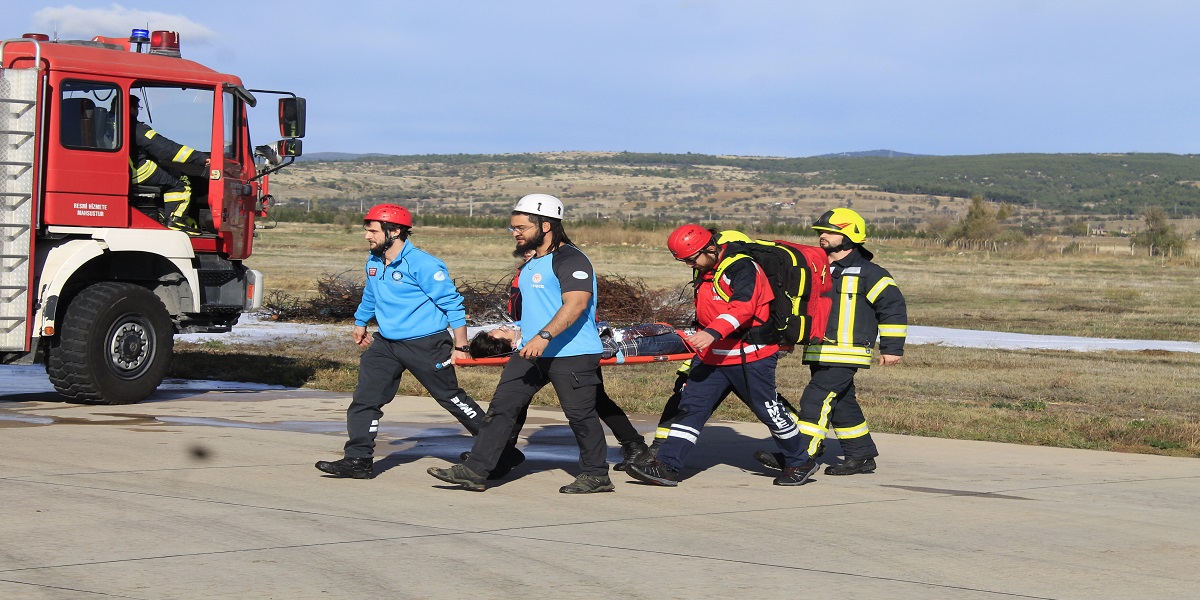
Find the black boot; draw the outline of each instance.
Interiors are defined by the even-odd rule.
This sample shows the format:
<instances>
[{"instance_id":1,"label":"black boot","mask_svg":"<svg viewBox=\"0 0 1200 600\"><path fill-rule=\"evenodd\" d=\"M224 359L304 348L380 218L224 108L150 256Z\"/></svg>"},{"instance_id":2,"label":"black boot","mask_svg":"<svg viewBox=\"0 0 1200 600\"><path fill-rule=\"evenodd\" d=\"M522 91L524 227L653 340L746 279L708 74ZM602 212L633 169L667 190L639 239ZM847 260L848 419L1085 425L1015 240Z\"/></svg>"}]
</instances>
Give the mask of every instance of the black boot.
<instances>
[{"instance_id":1,"label":"black boot","mask_svg":"<svg viewBox=\"0 0 1200 600\"><path fill-rule=\"evenodd\" d=\"M627 473L639 481L656 485L676 487L680 480L680 476L679 472L667 466L660 463L656 460L644 465L633 464L628 466Z\"/></svg>"},{"instance_id":2,"label":"black boot","mask_svg":"<svg viewBox=\"0 0 1200 600\"><path fill-rule=\"evenodd\" d=\"M836 465L832 465L826 468L825 474L838 476L847 475L872 473L876 468L876 464L873 457L861 458L863 459L852 458L848 458L840 464Z\"/></svg>"},{"instance_id":3,"label":"black boot","mask_svg":"<svg viewBox=\"0 0 1200 600\"><path fill-rule=\"evenodd\" d=\"M754 453L753 458L764 466L771 469L778 470L782 470L785 461L783 453L770 453L760 450Z\"/></svg>"},{"instance_id":4,"label":"black boot","mask_svg":"<svg viewBox=\"0 0 1200 600\"><path fill-rule=\"evenodd\" d=\"M649 454L650 460L654 460L656 457L659 450L664 442L664 438L655 437L649 447Z\"/></svg>"},{"instance_id":5,"label":"black boot","mask_svg":"<svg viewBox=\"0 0 1200 600\"><path fill-rule=\"evenodd\" d=\"M358 479L370 479L374 477L372 465L373 461L371 457L357 458L347 458L349 457L334 461L320 461L316 462L315 467L321 471L335 476Z\"/></svg>"},{"instance_id":6,"label":"black boot","mask_svg":"<svg viewBox=\"0 0 1200 600\"><path fill-rule=\"evenodd\" d=\"M464 465L460 464L455 464L448 468L442 469L431 467L426 470L429 474L441 480L458 485L463 488L472 491L485 491L486 487L485 478L481 475L472 471Z\"/></svg>"},{"instance_id":7,"label":"black boot","mask_svg":"<svg viewBox=\"0 0 1200 600\"><path fill-rule=\"evenodd\" d=\"M598 476L581 474L577 476L576 480L572 483L560 488L560 493L569 494L580 494L606 492L611 492L615 490L610 478L607 474Z\"/></svg>"},{"instance_id":8,"label":"black boot","mask_svg":"<svg viewBox=\"0 0 1200 600\"><path fill-rule=\"evenodd\" d=\"M487 476L487 480L497 480L502 478L508 474L511 470L525 461L526 457L520 450L512 446L505 448L495 468ZM471 456L471 451L465 451L460 454L460 462L465 463Z\"/></svg>"},{"instance_id":9,"label":"black boot","mask_svg":"<svg viewBox=\"0 0 1200 600\"><path fill-rule=\"evenodd\" d=\"M759 463L768 468L776 470L782 470L782 466L785 462L784 455L780 452L770 453L760 450L755 452L753 456ZM824 452L824 444L812 458L820 458Z\"/></svg>"},{"instance_id":10,"label":"black boot","mask_svg":"<svg viewBox=\"0 0 1200 600\"><path fill-rule=\"evenodd\" d=\"M169 217L166 224L169 229L180 231L190 236L200 236L202 232L191 218L187 217L179 218Z\"/></svg>"},{"instance_id":11,"label":"black boot","mask_svg":"<svg viewBox=\"0 0 1200 600\"><path fill-rule=\"evenodd\" d=\"M621 448L624 460L616 464L613 468L617 471L625 471L630 464L644 465L651 460L650 449L643 440L640 439L622 443Z\"/></svg>"}]
</instances>

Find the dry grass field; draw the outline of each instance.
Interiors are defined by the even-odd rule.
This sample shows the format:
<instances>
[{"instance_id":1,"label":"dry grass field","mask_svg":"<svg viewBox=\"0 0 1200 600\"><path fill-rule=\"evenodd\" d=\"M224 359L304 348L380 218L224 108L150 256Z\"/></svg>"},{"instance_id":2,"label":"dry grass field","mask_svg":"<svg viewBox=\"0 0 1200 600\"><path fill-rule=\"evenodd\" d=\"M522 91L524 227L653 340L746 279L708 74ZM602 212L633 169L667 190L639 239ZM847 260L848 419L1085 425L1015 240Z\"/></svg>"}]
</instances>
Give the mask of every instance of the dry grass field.
<instances>
[{"instance_id":1,"label":"dry grass field","mask_svg":"<svg viewBox=\"0 0 1200 600\"><path fill-rule=\"evenodd\" d=\"M917 240L893 240L867 244L876 253L876 261L890 270L909 300L910 324L1012 332L1134 339L1200 341L1200 270L1187 259L1170 261L1139 255L1129 256L1127 246L1110 245L1099 252L1039 253L1037 243L1016 252L960 251L943 247L922 247ZM268 288L300 296L315 294L319 275L347 272L357 278L367 255L359 227L285 223L261 233L248 265L266 273ZM599 273L644 280L649 288L674 289L685 286L690 272L672 260L664 245L668 229L657 231L628 230L614 225L567 229L574 241L586 250ZM511 236L504 230L429 228L414 229L413 243L444 259L457 282L496 281L507 278L514 264Z\"/></svg>"},{"instance_id":2,"label":"dry grass field","mask_svg":"<svg viewBox=\"0 0 1200 600\"><path fill-rule=\"evenodd\" d=\"M1016 351L910 346L902 365L860 372L858 390L872 427L878 431L933 436L1200 457L1200 356L1186 353ZM870 244L879 263L890 269L908 299L911 324L988 330L1137 339L1200 340L1200 303L1194 295L1200 276L1189 258L1170 260L1130 255L1118 245L1067 254L1038 251L1037 243L1018 252L962 251L898 240ZM348 391L354 387L359 352L347 339L312 344L281 343L251 346L223 343L179 344L171 376L244 380ZM261 233L249 265L265 272L268 287L301 296L315 294L315 282L322 274L346 272L356 278L365 258L365 245L358 227L285 223ZM567 228L571 237L588 252L600 273L643 279L650 288L682 289L689 275L662 247L667 232L628 231L611 227ZM514 264L511 237L503 230L429 228L417 228L413 243L445 259L456 281L495 281L506 279ZM630 412L657 414L671 389L674 364L610 367L605 378L609 393ZM779 389L786 396L797 399L807 380L807 369L794 356L780 362ZM458 371L464 387L478 399L488 400L498 374L493 368L465 368ZM753 419L744 406L730 401L718 413L718 418ZM407 379L400 393L424 395L417 383ZM554 395L544 391L535 401L553 405Z\"/></svg>"}]
</instances>

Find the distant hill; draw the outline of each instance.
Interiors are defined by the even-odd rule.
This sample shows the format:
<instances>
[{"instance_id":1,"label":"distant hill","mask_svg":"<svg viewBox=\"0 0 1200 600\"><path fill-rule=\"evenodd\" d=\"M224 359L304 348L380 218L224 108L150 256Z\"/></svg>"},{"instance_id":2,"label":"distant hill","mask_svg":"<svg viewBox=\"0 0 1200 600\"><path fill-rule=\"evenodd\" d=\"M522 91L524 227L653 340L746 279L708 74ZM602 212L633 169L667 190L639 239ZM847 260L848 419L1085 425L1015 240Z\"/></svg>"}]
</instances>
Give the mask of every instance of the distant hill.
<instances>
[{"instance_id":1,"label":"distant hill","mask_svg":"<svg viewBox=\"0 0 1200 600\"><path fill-rule=\"evenodd\" d=\"M358 161L372 158L390 156L385 154L373 153L355 153L333 152L315 152L317 153L306 154L297 159L299 161Z\"/></svg>"},{"instance_id":2,"label":"distant hill","mask_svg":"<svg viewBox=\"0 0 1200 600\"><path fill-rule=\"evenodd\" d=\"M581 170L686 179L711 179L713 167L745 171L748 180L776 186L811 187L828 185L853 186L890 193L968 198L978 194L989 200L1071 214L1134 215L1146 206L1160 206L1171 210L1173 215L1200 215L1200 155L1133 153L1101 154L1006 154L951 156L916 155L887 150L877 150L798 158L780 158L620 152L589 152L483 155L395 155L336 153L316 153L303 157L309 161L357 161L370 168L443 165L448 170L472 167L492 171L487 165L532 177L551 177L558 173Z\"/></svg>"},{"instance_id":3,"label":"distant hill","mask_svg":"<svg viewBox=\"0 0 1200 600\"><path fill-rule=\"evenodd\" d=\"M912 154L884 149L864 151L835 153L814 156L810 158L852 158L875 157L893 158L902 157L909 157L926 156L924 155Z\"/></svg>"}]
</instances>

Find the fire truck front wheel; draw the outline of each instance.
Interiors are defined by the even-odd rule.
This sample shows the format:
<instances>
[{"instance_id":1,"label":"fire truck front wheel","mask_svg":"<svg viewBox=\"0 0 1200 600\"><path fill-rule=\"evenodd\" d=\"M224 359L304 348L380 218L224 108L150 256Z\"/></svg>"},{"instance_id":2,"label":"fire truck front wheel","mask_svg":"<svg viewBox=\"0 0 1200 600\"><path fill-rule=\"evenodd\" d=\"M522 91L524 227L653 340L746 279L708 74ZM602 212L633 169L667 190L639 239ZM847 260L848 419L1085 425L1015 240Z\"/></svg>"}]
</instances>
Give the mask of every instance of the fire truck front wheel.
<instances>
[{"instance_id":1,"label":"fire truck front wheel","mask_svg":"<svg viewBox=\"0 0 1200 600\"><path fill-rule=\"evenodd\" d=\"M70 302L61 325L61 333L51 345L46 369L56 391L75 401L106 404L128 404L138 402L153 393L165 377L173 350L173 330L170 317L164 305L153 293L138 285L118 282L101 282L86 287Z\"/></svg>"}]
</instances>

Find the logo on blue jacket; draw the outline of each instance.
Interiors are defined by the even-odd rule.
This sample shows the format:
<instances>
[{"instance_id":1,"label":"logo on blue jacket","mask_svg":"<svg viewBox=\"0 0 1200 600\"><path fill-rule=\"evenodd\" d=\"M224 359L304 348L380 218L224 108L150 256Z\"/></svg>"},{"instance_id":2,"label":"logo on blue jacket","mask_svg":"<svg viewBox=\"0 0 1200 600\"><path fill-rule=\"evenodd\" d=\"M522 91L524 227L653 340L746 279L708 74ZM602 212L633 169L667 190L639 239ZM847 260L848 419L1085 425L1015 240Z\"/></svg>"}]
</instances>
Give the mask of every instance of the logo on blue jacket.
<instances>
[{"instance_id":1,"label":"logo on blue jacket","mask_svg":"<svg viewBox=\"0 0 1200 600\"><path fill-rule=\"evenodd\" d=\"M402 278L402 273L398 271L393 271L392 275L392 279L395 281L399 282Z\"/></svg>"}]
</instances>

